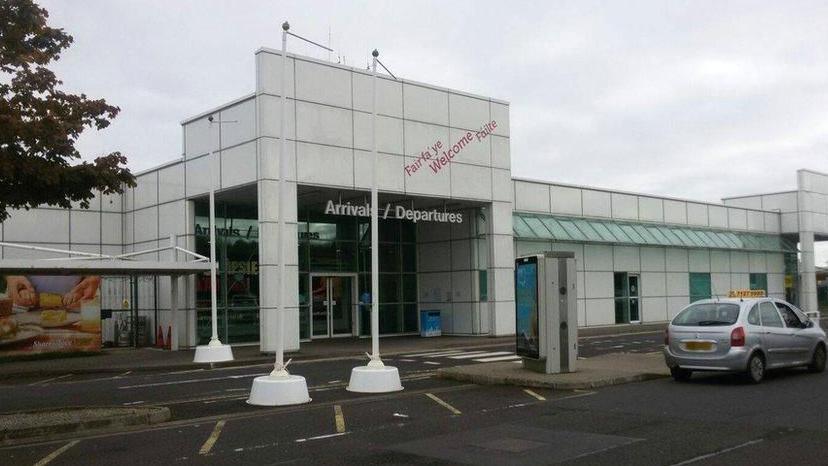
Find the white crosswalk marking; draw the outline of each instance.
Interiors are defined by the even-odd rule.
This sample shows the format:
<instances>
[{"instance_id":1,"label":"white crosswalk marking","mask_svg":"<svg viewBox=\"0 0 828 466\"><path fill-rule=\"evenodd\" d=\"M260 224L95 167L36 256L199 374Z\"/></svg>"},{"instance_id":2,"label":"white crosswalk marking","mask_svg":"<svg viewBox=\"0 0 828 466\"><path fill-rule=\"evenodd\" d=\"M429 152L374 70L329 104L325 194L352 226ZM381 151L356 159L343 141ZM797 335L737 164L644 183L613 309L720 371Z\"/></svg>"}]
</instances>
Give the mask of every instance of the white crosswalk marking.
<instances>
[{"instance_id":1,"label":"white crosswalk marking","mask_svg":"<svg viewBox=\"0 0 828 466\"><path fill-rule=\"evenodd\" d=\"M507 355L514 354L514 353L506 351L501 351L499 352L480 352L470 353L454 356L449 356L448 359L469 359L481 357L487 357Z\"/></svg>"},{"instance_id":2,"label":"white crosswalk marking","mask_svg":"<svg viewBox=\"0 0 828 466\"><path fill-rule=\"evenodd\" d=\"M491 362L506 361L513 360L521 358L520 357L516 355L509 355L511 356L506 356L494 357L479 359L473 359L473 361L480 362Z\"/></svg>"},{"instance_id":3,"label":"white crosswalk marking","mask_svg":"<svg viewBox=\"0 0 828 466\"><path fill-rule=\"evenodd\" d=\"M464 352L461 350L453 350L449 351L443 350L441 351L416 354L407 354L402 356L407 357L425 357L445 355L452 354L459 354Z\"/></svg>"}]
</instances>

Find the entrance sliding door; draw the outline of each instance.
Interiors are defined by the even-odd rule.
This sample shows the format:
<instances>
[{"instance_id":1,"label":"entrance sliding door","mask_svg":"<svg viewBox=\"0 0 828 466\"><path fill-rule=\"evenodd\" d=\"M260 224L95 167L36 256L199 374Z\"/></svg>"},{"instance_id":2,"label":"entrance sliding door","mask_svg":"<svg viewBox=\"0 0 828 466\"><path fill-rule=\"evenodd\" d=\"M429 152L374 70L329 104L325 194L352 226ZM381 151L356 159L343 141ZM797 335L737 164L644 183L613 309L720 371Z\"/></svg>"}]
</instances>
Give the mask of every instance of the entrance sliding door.
<instances>
[{"instance_id":1,"label":"entrance sliding door","mask_svg":"<svg viewBox=\"0 0 828 466\"><path fill-rule=\"evenodd\" d=\"M349 336L353 334L354 289L355 277L350 275L324 276L311 275L312 300L311 307L311 332L312 338L323 338L335 336Z\"/></svg>"}]
</instances>

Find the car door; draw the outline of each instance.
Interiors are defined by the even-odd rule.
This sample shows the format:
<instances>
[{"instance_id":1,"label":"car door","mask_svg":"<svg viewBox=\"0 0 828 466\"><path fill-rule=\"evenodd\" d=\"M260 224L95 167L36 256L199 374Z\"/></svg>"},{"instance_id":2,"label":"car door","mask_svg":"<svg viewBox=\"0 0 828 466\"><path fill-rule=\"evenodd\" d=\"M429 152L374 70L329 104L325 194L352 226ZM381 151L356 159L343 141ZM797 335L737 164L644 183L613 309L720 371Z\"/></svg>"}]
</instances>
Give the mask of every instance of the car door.
<instances>
[{"instance_id":1,"label":"car door","mask_svg":"<svg viewBox=\"0 0 828 466\"><path fill-rule=\"evenodd\" d=\"M813 339L811 333L803 326L803 322L790 306L781 301L773 301L778 309L788 331L788 338L787 345L789 348L788 359L791 364L804 364L810 361L810 356Z\"/></svg>"},{"instance_id":2,"label":"car door","mask_svg":"<svg viewBox=\"0 0 828 466\"><path fill-rule=\"evenodd\" d=\"M787 365L789 356L787 357L789 332L785 327L781 317L775 305L769 301L763 301L759 303L760 309L760 315L763 331L763 342L767 356L767 367L777 367Z\"/></svg>"}]
</instances>

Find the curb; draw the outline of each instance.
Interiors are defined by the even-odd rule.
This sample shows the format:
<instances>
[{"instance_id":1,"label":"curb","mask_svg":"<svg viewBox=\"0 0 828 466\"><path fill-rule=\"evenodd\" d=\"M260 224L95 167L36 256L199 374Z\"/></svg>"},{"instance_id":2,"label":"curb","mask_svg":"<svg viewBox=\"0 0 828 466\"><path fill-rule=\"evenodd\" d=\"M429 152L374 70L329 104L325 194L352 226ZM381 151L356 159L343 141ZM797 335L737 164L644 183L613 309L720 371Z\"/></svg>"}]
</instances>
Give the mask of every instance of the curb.
<instances>
[{"instance_id":1,"label":"curb","mask_svg":"<svg viewBox=\"0 0 828 466\"><path fill-rule=\"evenodd\" d=\"M500 376L489 374L470 374L451 368L442 368L437 370L436 376L440 378L483 385L513 385L526 387L545 388L559 390L574 390L593 389L610 386L651 380L669 377L669 375L656 373L639 373L627 375L614 376L588 381L579 382L557 381L543 381L511 376Z\"/></svg>"},{"instance_id":2,"label":"curb","mask_svg":"<svg viewBox=\"0 0 828 466\"><path fill-rule=\"evenodd\" d=\"M5 418L29 415L33 416L41 415L45 416L52 413L70 413L84 410L102 412L100 417L91 416L81 420L74 420L70 419L46 421L40 425L36 422L25 422L19 427L13 425L0 427L0 445L12 444L21 439L40 439L45 440L49 437L81 432L117 429L140 425L150 425L159 424L167 421L172 417L169 408L157 406L132 408L116 407L73 407L24 412L6 413L0 415L0 422Z\"/></svg>"}]
</instances>

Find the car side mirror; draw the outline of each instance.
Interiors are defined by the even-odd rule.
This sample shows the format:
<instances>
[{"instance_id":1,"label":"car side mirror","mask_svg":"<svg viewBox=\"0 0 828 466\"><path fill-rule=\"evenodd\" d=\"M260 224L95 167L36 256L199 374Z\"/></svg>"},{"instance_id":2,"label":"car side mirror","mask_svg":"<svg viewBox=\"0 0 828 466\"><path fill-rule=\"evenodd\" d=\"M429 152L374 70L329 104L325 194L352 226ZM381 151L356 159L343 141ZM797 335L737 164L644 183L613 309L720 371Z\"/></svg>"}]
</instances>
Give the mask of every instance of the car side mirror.
<instances>
[{"instance_id":1,"label":"car side mirror","mask_svg":"<svg viewBox=\"0 0 828 466\"><path fill-rule=\"evenodd\" d=\"M814 321L808 320L802 324L802 328L809 328L813 327L814 323L812 322Z\"/></svg>"}]
</instances>

